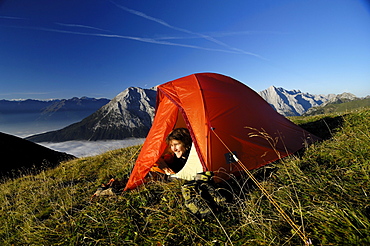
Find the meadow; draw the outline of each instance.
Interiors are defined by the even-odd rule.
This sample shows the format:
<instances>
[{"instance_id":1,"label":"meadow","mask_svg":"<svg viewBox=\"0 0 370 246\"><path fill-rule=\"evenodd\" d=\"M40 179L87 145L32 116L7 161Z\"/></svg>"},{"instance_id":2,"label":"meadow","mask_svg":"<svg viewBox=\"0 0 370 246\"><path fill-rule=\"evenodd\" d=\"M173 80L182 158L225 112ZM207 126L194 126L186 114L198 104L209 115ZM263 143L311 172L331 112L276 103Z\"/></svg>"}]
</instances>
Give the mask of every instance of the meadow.
<instances>
[{"instance_id":1,"label":"meadow","mask_svg":"<svg viewBox=\"0 0 370 246\"><path fill-rule=\"evenodd\" d=\"M247 175L237 179L233 178L230 187L233 197L232 202L226 203L223 208L204 218L198 218L186 209L181 192L182 181L164 182L152 181L135 190L125 192L118 196L91 198L98 187L112 178L124 179L128 177L140 149L140 145L106 152L98 156L81 158L66 162L54 169L44 170L37 174L25 174L16 179L3 179L0 185L0 245L306 245L370 245L370 109L362 109L338 114L334 113L311 116L289 118L294 122L322 137L323 141L308 146L305 150L259 169L251 172L259 180L259 184L268 194L269 198L251 180ZM304 236L304 241L270 201L271 196Z\"/></svg>"}]
</instances>

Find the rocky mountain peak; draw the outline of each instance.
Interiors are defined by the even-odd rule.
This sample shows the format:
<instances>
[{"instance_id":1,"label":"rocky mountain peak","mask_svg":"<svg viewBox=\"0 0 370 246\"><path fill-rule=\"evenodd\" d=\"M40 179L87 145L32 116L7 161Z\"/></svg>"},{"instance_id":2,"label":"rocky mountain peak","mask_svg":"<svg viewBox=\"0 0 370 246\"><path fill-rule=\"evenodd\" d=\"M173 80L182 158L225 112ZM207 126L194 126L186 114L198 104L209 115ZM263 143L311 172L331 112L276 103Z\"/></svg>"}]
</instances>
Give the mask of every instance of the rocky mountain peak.
<instances>
[{"instance_id":1,"label":"rocky mountain peak","mask_svg":"<svg viewBox=\"0 0 370 246\"><path fill-rule=\"evenodd\" d=\"M113 116L116 121L114 124L121 125L128 125L131 127L138 127L142 125L146 127L150 128L154 115L155 107L156 91L149 89L144 89L136 87L129 87L114 98L106 105L96 112L100 112L104 116L108 115Z\"/></svg>"},{"instance_id":2,"label":"rocky mountain peak","mask_svg":"<svg viewBox=\"0 0 370 246\"><path fill-rule=\"evenodd\" d=\"M155 111L156 90L150 89L144 89L136 87L130 87L120 93L108 103L89 116L85 118L81 121L59 130L36 135L26 138L32 141L39 142L43 142L48 141L53 142L57 142L73 140L102 140L109 139L142 138L146 136L151 126Z\"/></svg>"},{"instance_id":3,"label":"rocky mountain peak","mask_svg":"<svg viewBox=\"0 0 370 246\"><path fill-rule=\"evenodd\" d=\"M289 91L285 89L280 87L271 86L267 89L260 92L259 91L259 95L263 98L279 113L285 116L295 116L300 115L307 111L309 108L313 107L318 106L327 101L329 99L322 95L313 95L308 93L304 93L299 90L291 90Z\"/></svg>"},{"instance_id":4,"label":"rocky mountain peak","mask_svg":"<svg viewBox=\"0 0 370 246\"><path fill-rule=\"evenodd\" d=\"M355 94L345 92L337 95L331 94L327 101L320 106L324 106L330 103L335 104L342 103L354 100L358 100L359 98L354 95Z\"/></svg>"}]
</instances>

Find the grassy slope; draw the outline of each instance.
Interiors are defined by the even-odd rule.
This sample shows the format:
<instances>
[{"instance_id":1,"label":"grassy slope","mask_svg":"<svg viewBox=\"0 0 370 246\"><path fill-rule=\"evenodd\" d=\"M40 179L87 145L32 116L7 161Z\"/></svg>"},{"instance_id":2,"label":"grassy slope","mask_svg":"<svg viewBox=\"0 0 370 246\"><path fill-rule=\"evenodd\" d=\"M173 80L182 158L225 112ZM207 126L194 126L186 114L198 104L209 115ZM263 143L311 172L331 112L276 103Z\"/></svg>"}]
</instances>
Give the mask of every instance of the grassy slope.
<instances>
[{"instance_id":1,"label":"grassy slope","mask_svg":"<svg viewBox=\"0 0 370 246\"><path fill-rule=\"evenodd\" d=\"M305 115L310 115L325 114L342 112L346 112L357 109L362 108L369 108L370 106L370 98L367 98L363 99L357 100L341 103L334 103L326 105L322 107L315 107L310 109L309 112L306 112Z\"/></svg>"},{"instance_id":2,"label":"grassy slope","mask_svg":"<svg viewBox=\"0 0 370 246\"><path fill-rule=\"evenodd\" d=\"M181 182L164 183L154 182L115 198L105 198L90 202L90 197L99 185L108 181L111 177L122 178L129 174L136 157L139 146L107 152L99 156L79 159L64 163L56 169L45 171L38 175L26 175L20 179L4 181L0 188L0 244L5 245L154 245L162 244L169 245L239 245L302 245L302 241L261 192L248 186L248 180L241 184L249 187L248 191L241 193L235 192L235 200L222 211L202 220L195 217L184 208L180 188ZM335 118L341 125L336 130L330 129L333 136L322 142L308 147L306 151L265 168L259 169L256 174L263 175L268 170L275 170L270 177L261 183L273 196L278 203L294 221L311 239L314 245L370 245L370 181L369 145L370 110L361 110L343 116L331 115L308 117L294 117L293 120L309 128L314 129L314 123L325 117L326 121ZM316 131L320 133L329 131ZM324 127L328 124L320 124Z\"/></svg>"}]
</instances>

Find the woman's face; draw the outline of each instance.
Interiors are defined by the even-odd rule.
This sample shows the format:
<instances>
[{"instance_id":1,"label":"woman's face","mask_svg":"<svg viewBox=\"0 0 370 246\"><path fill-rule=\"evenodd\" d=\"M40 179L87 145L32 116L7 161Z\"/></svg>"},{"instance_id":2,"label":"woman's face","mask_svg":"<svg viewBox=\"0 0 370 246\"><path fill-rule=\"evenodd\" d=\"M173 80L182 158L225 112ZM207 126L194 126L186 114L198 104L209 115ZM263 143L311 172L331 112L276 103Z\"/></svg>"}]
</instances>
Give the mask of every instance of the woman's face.
<instances>
[{"instance_id":1,"label":"woman's face","mask_svg":"<svg viewBox=\"0 0 370 246\"><path fill-rule=\"evenodd\" d=\"M182 141L173 139L172 141L171 139L169 146L170 144L171 151L173 151L177 158L181 158L184 154L186 151L184 144Z\"/></svg>"}]
</instances>

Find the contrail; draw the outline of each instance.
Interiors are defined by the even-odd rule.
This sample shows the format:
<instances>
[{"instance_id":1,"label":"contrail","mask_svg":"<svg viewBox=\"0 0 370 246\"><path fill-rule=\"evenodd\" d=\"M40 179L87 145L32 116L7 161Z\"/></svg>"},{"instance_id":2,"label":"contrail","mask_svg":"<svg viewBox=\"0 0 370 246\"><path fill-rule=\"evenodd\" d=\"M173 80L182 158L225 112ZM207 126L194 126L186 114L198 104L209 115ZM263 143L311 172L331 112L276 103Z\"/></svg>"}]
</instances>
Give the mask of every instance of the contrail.
<instances>
[{"instance_id":1,"label":"contrail","mask_svg":"<svg viewBox=\"0 0 370 246\"><path fill-rule=\"evenodd\" d=\"M29 29L52 32L72 34L79 35L92 36L112 38L118 38L138 41L148 43L182 47L202 50L222 52L228 53L239 54L244 54L254 56L261 59L268 60L257 54L256 54L232 47L208 35L197 33L181 28L175 27L162 20L149 16L144 13L121 6L112 1L109 1L119 8L123 10L133 14L157 23L171 29L179 31L185 33L190 34L194 37L180 38L173 37L155 38L149 38L137 37L121 35L114 34L91 33L63 30L54 28L36 27L28 26L0 25L4 26L16 28ZM202 38L222 46L228 49L220 49L210 48L193 45L177 43L169 42L164 40L179 39L188 39L190 38ZM111 31L95 27L84 25L79 24L63 23L56 22L53 24L68 27L74 27L88 29L99 31L109 32L111 33ZM7 16L0 16L0 18L12 19L27 20L26 18L15 17Z\"/></svg>"},{"instance_id":2,"label":"contrail","mask_svg":"<svg viewBox=\"0 0 370 246\"><path fill-rule=\"evenodd\" d=\"M233 32L221 32L209 33L210 36L215 37L233 36L242 35L254 35L273 34L278 35L287 34L286 32L270 31L235 31Z\"/></svg>"},{"instance_id":3,"label":"contrail","mask_svg":"<svg viewBox=\"0 0 370 246\"><path fill-rule=\"evenodd\" d=\"M97 30L99 31L110 32L112 32L104 29L103 29L90 26L85 25L75 24L60 23L56 22L55 24L62 26L70 27L74 27L88 29Z\"/></svg>"},{"instance_id":4,"label":"contrail","mask_svg":"<svg viewBox=\"0 0 370 246\"><path fill-rule=\"evenodd\" d=\"M195 35L212 42L234 51L233 53L237 53L250 55L253 56L266 60L266 59L259 55L236 48L230 46L210 36L199 33L193 32L189 30L173 26L169 24L163 20L149 16L146 14L139 11L134 10L118 4L111 0L110 1L110 2L119 8L125 11L157 23L164 26L174 30L180 31L181 32L190 34Z\"/></svg>"},{"instance_id":5,"label":"contrail","mask_svg":"<svg viewBox=\"0 0 370 246\"><path fill-rule=\"evenodd\" d=\"M109 1L113 4L119 8L124 10L133 14L144 18L158 23L164 26L168 27L172 29L177 29L176 27L172 26L164 21L147 15L144 13L134 10L133 10L121 5L119 5L113 1Z\"/></svg>"},{"instance_id":6,"label":"contrail","mask_svg":"<svg viewBox=\"0 0 370 246\"><path fill-rule=\"evenodd\" d=\"M287 34L287 33L272 31L237 31L233 32L211 32L205 35L215 38L216 37L222 37L233 36L244 35L261 34L259 35L268 34L277 34L275 35ZM154 39L161 40L173 40L192 39L198 39L203 37L196 36L192 35L194 36L169 36L157 37Z\"/></svg>"},{"instance_id":7,"label":"contrail","mask_svg":"<svg viewBox=\"0 0 370 246\"><path fill-rule=\"evenodd\" d=\"M55 22L53 23L60 26L73 27L82 28L96 30L101 31L110 32L110 31L94 27L85 25L76 24L72 24L64 23ZM31 19L18 17L10 16L0 16L0 18L4 19L21 20L29 20Z\"/></svg>"},{"instance_id":8,"label":"contrail","mask_svg":"<svg viewBox=\"0 0 370 246\"><path fill-rule=\"evenodd\" d=\"M5 19L9 19L22 20L26 20L26 18L15 17L9 16L0 16L0 18Z\"/></svg>"},{"instance_id":9,"label":"contrail","mask_svg":"<svg viewBox=\"0 0 370 246\"><path fill-rule=\"evenodd\" d=\"M176 46L197 49L211 51L215 51L229 53L237 53L239 52L229 50L217 49L198 46L185 44L175 43L150 38L146 38L130 36L121 35L113 34L91 33L72 31L58 29L41 27L19 26L11 26L7 25L7 27L35 30L45 31L59 33L73 34L77 35L92 36L101 37L112 38L116 38L132 40L148 43L159 44L163 45Z\"/></svg>"}]
</instances>

